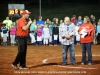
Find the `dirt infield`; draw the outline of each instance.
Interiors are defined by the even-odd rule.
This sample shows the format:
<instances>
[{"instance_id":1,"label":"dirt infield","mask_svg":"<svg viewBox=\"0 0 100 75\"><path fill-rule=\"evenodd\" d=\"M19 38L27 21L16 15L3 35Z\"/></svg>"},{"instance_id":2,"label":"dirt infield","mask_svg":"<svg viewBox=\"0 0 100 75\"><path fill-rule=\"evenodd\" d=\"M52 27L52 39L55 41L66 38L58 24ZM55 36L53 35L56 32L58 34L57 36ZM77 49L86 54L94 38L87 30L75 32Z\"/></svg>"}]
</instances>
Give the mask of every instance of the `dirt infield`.
<instances>
[{"instance_id":1,"label":"dirt infield","mask_svg":"<svg viewBox=\"0 0 100 75\"><path fill-rule=\"evenodd\" d=\"M0 46L0 75L52 75L50 74L57 75L100 75L100 45L93 45L92 49L93 59L93 65L91 66L86 65L82 65L80 64L81 62L81 48L78 44L76 47L75 56L76 54L76 61L78 65L76 66L74 66L70 65L70 58L68 55L68 65L66 66L61 66L62 60L62 50L60 45L56 46L36 46L28 45L27 58L27 66L31 67L29 68L31 69L23 70L14 70L11 65L11 64L15 58L17 53L17 46L12 46L8 45L10 46Z\"/></svg>"}]
</instances>

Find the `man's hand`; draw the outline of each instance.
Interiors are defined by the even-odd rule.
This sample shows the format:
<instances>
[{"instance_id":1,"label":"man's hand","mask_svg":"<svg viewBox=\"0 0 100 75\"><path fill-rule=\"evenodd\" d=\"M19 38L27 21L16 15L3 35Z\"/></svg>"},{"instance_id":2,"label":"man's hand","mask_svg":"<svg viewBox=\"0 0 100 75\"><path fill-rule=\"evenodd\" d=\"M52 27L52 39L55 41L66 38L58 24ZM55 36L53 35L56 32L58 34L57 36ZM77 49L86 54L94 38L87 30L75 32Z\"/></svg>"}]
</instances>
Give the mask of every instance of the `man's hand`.
<instances>
[{"instance_id":1,"label":"man's hand","mask_svg":"<svg viewBox=\"0 0 100 75\"><path fill-rule=\"evenodd\" d=\"M28 23L30 25L32 23L31 19Z\"/></svg>"},{"instance_id":2,"label":"man's hand","mask_svg":"<svg viewBox=\"0 0 100 75\"><path fill-rule=\"evenodd\" d=\"M70 37L74 36L72 35L74 34L70 34Z\"/></svg>"},{"instance_id":3,"label":"man's hand","mask_svg":"<svg viewBox=\"0 0 100 75\"><path fill-rule=\"evenodd\" d=\"M65 38L69 40L71 37L70 35L66 35Z\"/></svg>"},{"instance_id":4,"label":"man's hand","mask_svg":"<svg viewBox=\"0 0 100 75\"><path fill-rule=\"evenodd\" d=\"M30 21L27 23L28 24L22 27L23 30L27 30L32 22L33 21Z\"/></svg>"},{"instance_id":5,"label":"man's hand","mask_svg":"<svg viewBox=\"0 0 100 75\"><path fill-rule=\"evenodd\" d=\"M80 35L83 35L81 34L83 33L79 32Z\"/></svg>"}]
</instances>

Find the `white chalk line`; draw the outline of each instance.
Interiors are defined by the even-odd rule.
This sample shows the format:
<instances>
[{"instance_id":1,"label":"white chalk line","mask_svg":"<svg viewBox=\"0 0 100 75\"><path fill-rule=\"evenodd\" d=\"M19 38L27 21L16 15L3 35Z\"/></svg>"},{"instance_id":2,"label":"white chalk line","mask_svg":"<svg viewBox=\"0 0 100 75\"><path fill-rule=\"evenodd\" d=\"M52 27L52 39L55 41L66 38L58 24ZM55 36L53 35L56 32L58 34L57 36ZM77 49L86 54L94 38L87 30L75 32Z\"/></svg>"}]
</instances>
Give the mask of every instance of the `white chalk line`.
<instances>
[{"instance_id":1,"label":"white chalk line","mask_svg":"<svg viewBox=\"0 0 100 75\"><path fill-rule=\"evenodd\" d=\"M51 65L54 66L59 67L66 68L79 69L99 69L97 68L89 68L85 67L87 68L83 67L75 67L67 66L55 65ZM47 58L41 61L45 64L47 64L47 61L53 59L62 58L60 57L54 57L50 58ZM100 55L91 55L94 56L100 56ZM81 55L74 55L77 56L83 56ZM68 57L69 57L69 56L68 55Z\"/></svg>"},{"instance_id":2,"label":"white chalk line","mask_svg":"<svg viewBox=\"0 0 100 75\"><path fill-rule=\"evenodd\" d=\"M99 69L97 68L90 68L80 67L76 67L66 66L56 65L52 65L55 66L65 68L76 69Z\"/></svg>"}]
</instances>

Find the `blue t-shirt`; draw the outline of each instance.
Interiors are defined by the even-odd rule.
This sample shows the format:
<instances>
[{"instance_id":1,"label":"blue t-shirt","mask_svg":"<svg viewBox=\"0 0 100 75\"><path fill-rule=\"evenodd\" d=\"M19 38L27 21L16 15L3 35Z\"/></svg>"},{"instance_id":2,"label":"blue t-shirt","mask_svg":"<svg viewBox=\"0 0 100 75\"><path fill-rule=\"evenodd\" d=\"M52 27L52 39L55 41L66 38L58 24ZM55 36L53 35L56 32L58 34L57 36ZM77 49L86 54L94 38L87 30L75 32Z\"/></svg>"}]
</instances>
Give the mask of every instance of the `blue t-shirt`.
<instances>
[{"instance_id":1,"label":"blue t-shirt","mask_svg":"<svg viewBox=\"0 0 100 75\"><path fill-rule=\"evenodd\" d=\"M77 25L79 22L81 26L83 24L83 20L78 20L73 24Z\"/></svg>"},{"instance_id":2,"label":"blue t-shirt","mask_svg":"<svg viewBox=\"0 0 100 75\"><path fill-rule=\"evenodd\" d=\"M7 33L8 29L6 27L2 27L1 30L4 34Z\"/></svg>"},{"instance_id":3,"label":"blue t-shirt","mask_svg":"<svg viewBox=\"0 0 100 75\"><path fill-rule=\"evenodd\" d=\"M40 20L42 21L39 20L35 23L38 25L39 23L39 25L43 24L44 26L44 21Z\"/></svg>"},{"instance_id":4,"label":"blue t-shirt","mask_svg":"<svg viewBox=\"0 0 100 75\"><path fill-rule=\"evenodd\" d=\"M100 25L97 25L97 32L100 33Z\"/></svg>"}]
</instances>

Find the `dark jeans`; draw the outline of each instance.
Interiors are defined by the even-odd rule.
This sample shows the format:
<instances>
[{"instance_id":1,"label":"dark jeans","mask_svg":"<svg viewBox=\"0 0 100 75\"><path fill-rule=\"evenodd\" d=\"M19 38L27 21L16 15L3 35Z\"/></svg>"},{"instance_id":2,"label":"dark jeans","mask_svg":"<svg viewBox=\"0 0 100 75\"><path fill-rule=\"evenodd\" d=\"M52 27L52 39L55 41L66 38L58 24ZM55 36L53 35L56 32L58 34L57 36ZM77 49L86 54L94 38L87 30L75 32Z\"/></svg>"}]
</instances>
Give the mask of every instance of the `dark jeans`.
<instances>
[{"instance_id":1,"label":"dark jeans","mask_svg":"<svg viewBox=\"0 0 100 75\"><path fill-rule=\"evenodd\" d=\"M67 62L68 58L67 60L68 52L68 48L70 52L70 63L72 64L76 63L75 56L75 50L74 43L70 45L63 45L62 43L62 54L63 64L67 64L68 60Z\"/></svg>"},{"instance_id":2,"label":"dark jeans","mask_svg":"<svg viewBox=\"0 0 100 75\"><path fill-rule=\"evenodd\" d=\"M57 45L58 40L54 40L54 45Z\"/></svg>"},{"instance_id":3,"label":"dark jeans","mask_svg":"<svg viewBox=\"0 0 100 75\"><path fill-rule=\"evenodd\" d=\"M82 49L82 63L85 63L86 61L86 50L88 53L88 63L92 63L92 56L91 49L92 43L91 42L89 43L81 43Z\"/></svg>"},{"instance_id":4,"label":"dark jeans","mask_svg":"<svg viewBox=\"0 0 100 75\"><path fill-rule=\"evenodd\" d=\"M20 62L20 66L24 67L25 65L26 67L26 58L27 46L27 37L17 37L18 41L18 53L14 62L12 63L15 65L19 64Z\"/></svg>"}]
</instances>

